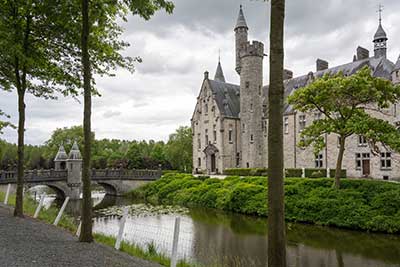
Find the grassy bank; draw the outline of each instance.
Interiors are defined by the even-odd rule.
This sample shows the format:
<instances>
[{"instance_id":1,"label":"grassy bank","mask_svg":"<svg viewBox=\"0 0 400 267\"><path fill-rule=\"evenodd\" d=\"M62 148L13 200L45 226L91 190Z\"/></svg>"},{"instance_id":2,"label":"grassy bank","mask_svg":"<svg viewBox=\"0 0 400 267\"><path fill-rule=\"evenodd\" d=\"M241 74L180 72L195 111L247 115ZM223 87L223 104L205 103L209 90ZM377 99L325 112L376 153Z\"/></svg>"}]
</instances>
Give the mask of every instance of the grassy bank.
<instances>
[{"instance_id":1,"label":"grassy bank","mask_svg":"<svg viewBox=\"0 0 400 267\"><path fill-rule=\"evenodd\" d=\"M153 244L148 244L146 248L143 248L133 243L129 243L125 241L121 242L121 246L120 250L126 253L135 257L154 262L156 262L164 266L170 266L170 260L167 256L162 253L158 252L156 246ZM38 219L47 223L52 224L57 216L59 210L53 206L48 209L43 208L40 212ZM74 219L66 214L64 214L59 222L58 226L75 234L77 230L77 226ZM24 214L28 216L33 217L37 204L33 199L26 197L24 200ZM114 237L104 235L96 233L94 233L94 238L96 242L113 247L114 247L116 240ZM189 267L194 265L190 264L185 261L181 261L178 263L178 267ZM15 204L15 195L10 195L8 203L9 205L14 206ZM4 203L5 193L0 192L0 202Z\"/></svg>"},{"instance_id":2,"label":"grassy bank","mask_svg":"<svg viewBox=\"0 0 400 267\"><path fill-rule=\"evenodd\" d=\"M363 180L350 180L346 179L342 181L342 189L338 190L333 188L333 180L325 178L318 179L289 178L285 180L285 199L286 217L287 221L310 223L320 225L368 231L391 233L400 233L400 184L396 184L384 182ZM267 216L267 179L263 177L229 177L223 180L213 179L201 179L185 174L165 174L162 179L133 191L129 195L133 198L141 198L155 204L172 204L193 207L206 207L252 215Z\"/></svg>"}]
</instances>

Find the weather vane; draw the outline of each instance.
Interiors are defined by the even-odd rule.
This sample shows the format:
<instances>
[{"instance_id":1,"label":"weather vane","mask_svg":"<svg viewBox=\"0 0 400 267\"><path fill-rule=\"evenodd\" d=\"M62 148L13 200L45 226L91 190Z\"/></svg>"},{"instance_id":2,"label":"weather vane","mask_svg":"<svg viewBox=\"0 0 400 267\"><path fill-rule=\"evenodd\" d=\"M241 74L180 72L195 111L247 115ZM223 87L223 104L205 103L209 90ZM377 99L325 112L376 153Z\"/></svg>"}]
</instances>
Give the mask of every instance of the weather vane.
<instances>
[{"instance_id":1,"label":"weather vane","mask_svg":"<svg viewBox=\"0 0 400 267\"><path fill-rule=\"evenodd\" d=\"M378 11L379 15L379 21L381 24L382 18L382 13L384 9L384 7L380 2Z\"/></svg>"}]
</instances>

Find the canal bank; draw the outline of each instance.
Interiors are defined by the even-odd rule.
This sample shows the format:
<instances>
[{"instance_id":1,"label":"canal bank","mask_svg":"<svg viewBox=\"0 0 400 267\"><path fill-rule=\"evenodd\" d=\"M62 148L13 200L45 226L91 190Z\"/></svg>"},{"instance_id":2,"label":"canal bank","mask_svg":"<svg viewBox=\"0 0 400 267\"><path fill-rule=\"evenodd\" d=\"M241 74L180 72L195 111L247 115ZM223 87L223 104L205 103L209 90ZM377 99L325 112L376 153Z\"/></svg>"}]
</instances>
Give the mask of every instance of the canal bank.
<instances>
[{"instance_id":1,"label":"canal bank","mask_svg":"<svg viewBox=\"0 0 400 267\"><path fill-rule=\"evenodd\" d=\"M24 218L16 218L12 216L13 209L0 203L0 266L9 266L30 267L34 266L47 267L77 267L84 266L89 267L112 266L123 267L127 266L136 267L159 267L160 265L135 258L115 250L110 247L96 243L81 243L70 233L59 228L28 217Z\"/></svg>"}]
</instances>

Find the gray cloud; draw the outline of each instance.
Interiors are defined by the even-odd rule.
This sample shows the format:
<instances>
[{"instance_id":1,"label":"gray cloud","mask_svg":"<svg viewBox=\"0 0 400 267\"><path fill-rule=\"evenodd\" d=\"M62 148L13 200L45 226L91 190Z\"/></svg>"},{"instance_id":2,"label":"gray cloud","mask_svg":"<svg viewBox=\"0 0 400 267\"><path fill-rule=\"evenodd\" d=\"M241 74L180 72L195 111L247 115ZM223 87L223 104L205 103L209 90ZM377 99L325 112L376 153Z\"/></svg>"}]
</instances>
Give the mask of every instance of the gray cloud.
<instances>
[{"instance_id":1,"label":"gray cloud","mask_svg":"<svg viewBox=\"0 0 400 267\"><path fill-rule=\"evenodd\" d=\"M122 24L126 30L122 38L132 44L123 54L143 57L143 63L136 66L136 72L132 74L123 70L116 70L116 77L97 77L96 81L102 97L93 97L93 127L98 138L143 139L167 139L169 134L180 125L188 125L203 78L203 73L206 69L213 75L215 71L219 48L226 79L232 83L238 83L239 79L234 70L234 28L240 3L244 5L245 14L250 31L250 38L263 41L268 54L269 18L269 4L261 0L248 1L240 0L174 0L176 8L172 16L159 11L148 23L137 17L130 17L127 23ZM360 45L372 51L372 39L377 27L377 0L326 0L322 1L308 0L287 0L287 7L285 37L285 65L297 75L305 74L315 69L315 59L320 58L328 60L331 66L347 63L351 60L357 46ZM61 98L57 101L48 101L28 96L27 100L26 143L39 144L48 139L52 131L56 128L82 124L83 105L70 98ZM400 0L384 0L385 9L383 25L389 36L388 56L392 61L396 60L400 52L400 32L399 24L400 18L396 11L400 9ZM15 92L10 93L0 92L0 108L12 116L12 122L17 123L17 100ZM7 129L2 137L11 142L16 142L16 130ZM264 62L264 81L268 83L268 57Z\"/></svg>"}]
</instances>

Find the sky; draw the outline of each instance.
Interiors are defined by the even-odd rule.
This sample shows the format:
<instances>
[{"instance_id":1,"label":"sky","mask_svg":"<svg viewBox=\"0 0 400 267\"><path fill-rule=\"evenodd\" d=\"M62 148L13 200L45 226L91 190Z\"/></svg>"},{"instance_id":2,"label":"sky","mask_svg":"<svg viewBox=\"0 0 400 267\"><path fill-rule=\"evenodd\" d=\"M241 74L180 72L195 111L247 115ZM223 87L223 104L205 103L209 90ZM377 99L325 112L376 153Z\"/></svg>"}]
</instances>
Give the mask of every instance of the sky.
<instances>
[{"instance_id":1,"label":"sky","mask_svg":"<svg viewBox=\"0 0 400 267\"><path fill-rule=\"evenodd\" d=\"M92 126L97 138L111 138L129 140L168 140L168 136L180 126L190 126L190 120L203 79L203 73L207 70L213 78L218 61L219 52L226 80L231 83L239 84L239 77L235 71L234 28L238 14L240 4L242 4L249 29L249 39L262 41L265 45L266 53L269 54L269 30L270 8L269 3L259 0L173 0L176 8L171 16L160 10L149 22L134 16L128 17L128 22L121 24L125 30L121 38L131 44L122 54L133 57L140 56L144 61L136 66L136 70L133 74L121 69L115 70L115 77L96 77L97 86L102 96L93 98ZM358 46L363 46L373 52L373 37L378 25L378 3L384 4L383 26L388 36L388 58L395 63L400 53L400 26L400 15L396 11L400 10L400 0L286 0L285 41L285 68L293 71L295 76L303 75L315 70L315 62L317 58L326 59L331 67L350 62ZM26 143L39 145L48 140L54 129L82 124L83 103L70 98L60 97L57 101L40 99L27 95L26 100ZM18 118L16 92L0 92L0 109L11 115L11 119L16 125ZM7 128L1 138L13 143L17 142L17 132ZM264 82L268 83L269 60L267 56L264 60Z\"/></svg>"}]
</instances>

